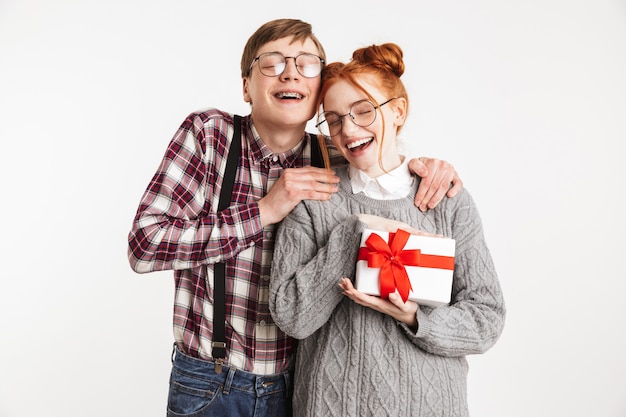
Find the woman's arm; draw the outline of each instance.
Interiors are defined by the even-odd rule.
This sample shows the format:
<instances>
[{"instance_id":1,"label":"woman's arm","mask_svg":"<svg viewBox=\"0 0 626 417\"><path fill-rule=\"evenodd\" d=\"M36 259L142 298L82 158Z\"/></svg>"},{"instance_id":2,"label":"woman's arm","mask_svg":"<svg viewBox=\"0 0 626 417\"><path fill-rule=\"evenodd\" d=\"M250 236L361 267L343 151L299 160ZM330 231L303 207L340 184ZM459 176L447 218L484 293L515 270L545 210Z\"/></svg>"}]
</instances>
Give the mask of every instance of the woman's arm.
<instances>
[{"instance_id":1,"label":"woman's arm","mask_svg":"<svg viewBox=\"0 0 626 417\"><path fill-rule=\"evenodd\" d=\"M327 322L334 309L344 298L339 284L341 276L353 276L363 225L355 215L345 219L330 230L325 230L325 223L313 225L313 219L308 215L307 206L301 202L280 224L277 231L270 285L270 311L275 322L283 331L293 337L301 339L309 336ZM320 204L331 204L329 201Z\"/></svg>"},{"instance_id":2,"label":"woman's arm","mask_svg":"<svg viewBox=\"0 0 626 417\"><path fill-rule=\"evenodd\" d=\"M493 261L484 238L481 221L475 205L469 193L464 190L454 199L448 199L446 203L449 212L444 218L451 223L452 236L456 241L455 266L451 302L449 306L435 308L420 306L417 316L418 326L417 332L408 327L404 328L416 344L426 351L443 356L458 356L482 353L489 349L498 339L503 329L505 318L505 305L500 285Z\"/></svg>"}]
</instances>

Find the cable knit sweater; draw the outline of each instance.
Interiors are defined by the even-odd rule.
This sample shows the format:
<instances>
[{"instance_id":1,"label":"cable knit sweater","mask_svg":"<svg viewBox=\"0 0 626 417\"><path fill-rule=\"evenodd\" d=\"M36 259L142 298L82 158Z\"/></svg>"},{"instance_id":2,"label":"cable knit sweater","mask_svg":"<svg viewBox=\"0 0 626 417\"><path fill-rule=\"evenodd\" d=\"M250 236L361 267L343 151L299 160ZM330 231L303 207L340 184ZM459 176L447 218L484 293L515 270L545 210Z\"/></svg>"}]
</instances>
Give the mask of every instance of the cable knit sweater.
<instances>
[{"instance_id":1,"label":"cable knit sweater","mask_svg":"<svg viewBox=\"0 0 626 417\"><path fill-rule=\"evenodd\" d=\"M274 320L283 331L298 339L293 404L295 417L349 416L438 416L443 417L468 416L467 395L467 362L464 355L483 353L495 343L503 329L505 314L504 302L493 262L484 238L479 214L469 193L464 189L455 198L445 198L436 208L423 213L414 206L415 187L411 194L400 200L374 200L362 194L352 195L346 167L335 169L341 178L340 189L329 201L302 201L278 227L270 287L270 307ZM354 278L360 238L365 225L357 219L357 213L368 213L405 222L423 231L440 234L456 239L455 267L451 302L449 306L434 308L419 306L417 333L389 316L357 304L344 296L338 284L342 277Z\"/></svg>"}]
</instances>

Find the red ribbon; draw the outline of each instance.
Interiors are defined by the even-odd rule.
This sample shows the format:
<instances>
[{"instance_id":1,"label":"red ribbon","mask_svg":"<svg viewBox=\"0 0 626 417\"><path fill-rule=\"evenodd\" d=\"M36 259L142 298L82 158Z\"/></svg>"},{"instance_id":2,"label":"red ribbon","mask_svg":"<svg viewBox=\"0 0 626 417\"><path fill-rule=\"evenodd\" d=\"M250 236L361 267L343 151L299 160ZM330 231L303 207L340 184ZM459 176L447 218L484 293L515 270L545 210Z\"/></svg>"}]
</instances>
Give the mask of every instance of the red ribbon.
<instances>
[{"instance_id":1,"label":"red ribbon","mask_svg":"<svg viewBox=\"0 0 626 417\"><path fill-rule=\"evenodd\" d=\"M379 285L381 298L388 298L388 295L397 289L403 301L406 302L412 287L405 266L414 266L454 270L454 257L422 254L419 249L403 250L409 238L410 234L406 230L399 229L396 233L389 233L389 245L381 236L372 232L365 242L366 246L359 249L358 260L367 260L369 268L380 268Z\"/></svg>"}]
</instances>

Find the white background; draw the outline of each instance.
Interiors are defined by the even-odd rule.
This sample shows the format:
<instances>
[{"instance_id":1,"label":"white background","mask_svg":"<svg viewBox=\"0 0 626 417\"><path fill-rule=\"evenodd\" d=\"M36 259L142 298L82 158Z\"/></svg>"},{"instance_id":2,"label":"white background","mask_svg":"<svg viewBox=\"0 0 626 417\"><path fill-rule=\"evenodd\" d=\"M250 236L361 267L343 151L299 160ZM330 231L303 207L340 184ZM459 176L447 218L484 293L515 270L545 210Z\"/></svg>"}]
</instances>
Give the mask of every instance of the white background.
<instances>
[{"instance_id":1,"label":"white background","mask_svg":"<svg viewBox=\"0 0 626 417\"><path fill-rule=\"evenodd\" d=\"M409 154L435 156L453 162L479 206L508 307L507 325L499 342L484 355L470 357L469 402L473 417L626 416L626 318L624 258L626 224L622 208L625 175L626 105L626 2L615 0L457 0L398 2L376 1L285 2L281 1L142 1L0 0L0 119L1 159L0 416L162 416L165 411L170 364L173 281L170 271L139 276L130 270L126 257L127 235L139 200L177 127L189 112L209 105L246 115L248 108L242 99L239 61L246 39L265 21L284 16L310 21L332 60L348 60L353 49L373 43L394 41L404 48L407 68L404 79L412 101L410 121L402 135Z\"/></svg>"}]
</instances>

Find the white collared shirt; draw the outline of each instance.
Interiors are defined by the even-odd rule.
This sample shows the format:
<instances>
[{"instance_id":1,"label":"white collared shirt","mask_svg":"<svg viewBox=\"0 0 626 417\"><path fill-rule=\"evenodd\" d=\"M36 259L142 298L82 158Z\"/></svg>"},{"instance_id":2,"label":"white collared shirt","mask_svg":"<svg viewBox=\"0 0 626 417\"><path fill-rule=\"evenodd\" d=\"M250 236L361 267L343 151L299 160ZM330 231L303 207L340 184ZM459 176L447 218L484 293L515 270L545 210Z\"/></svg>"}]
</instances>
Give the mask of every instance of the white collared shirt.
<instances>
[{"instance_id":1,"label":"white collared shirt","mask_svg":"<svg viewBox=\"0 0 626 417\"><path fill-rule=\"evenodd\" d=\"M408 159L403 156L403 161L400 166L376 178L371 178L362 171L350 166L349 171L350 179L353 193L356 194L362 192L368 197L381 200L388 200L404 198L411 192L415 179L411 174L408 167Z\"/></svg>"}]
</instances>

